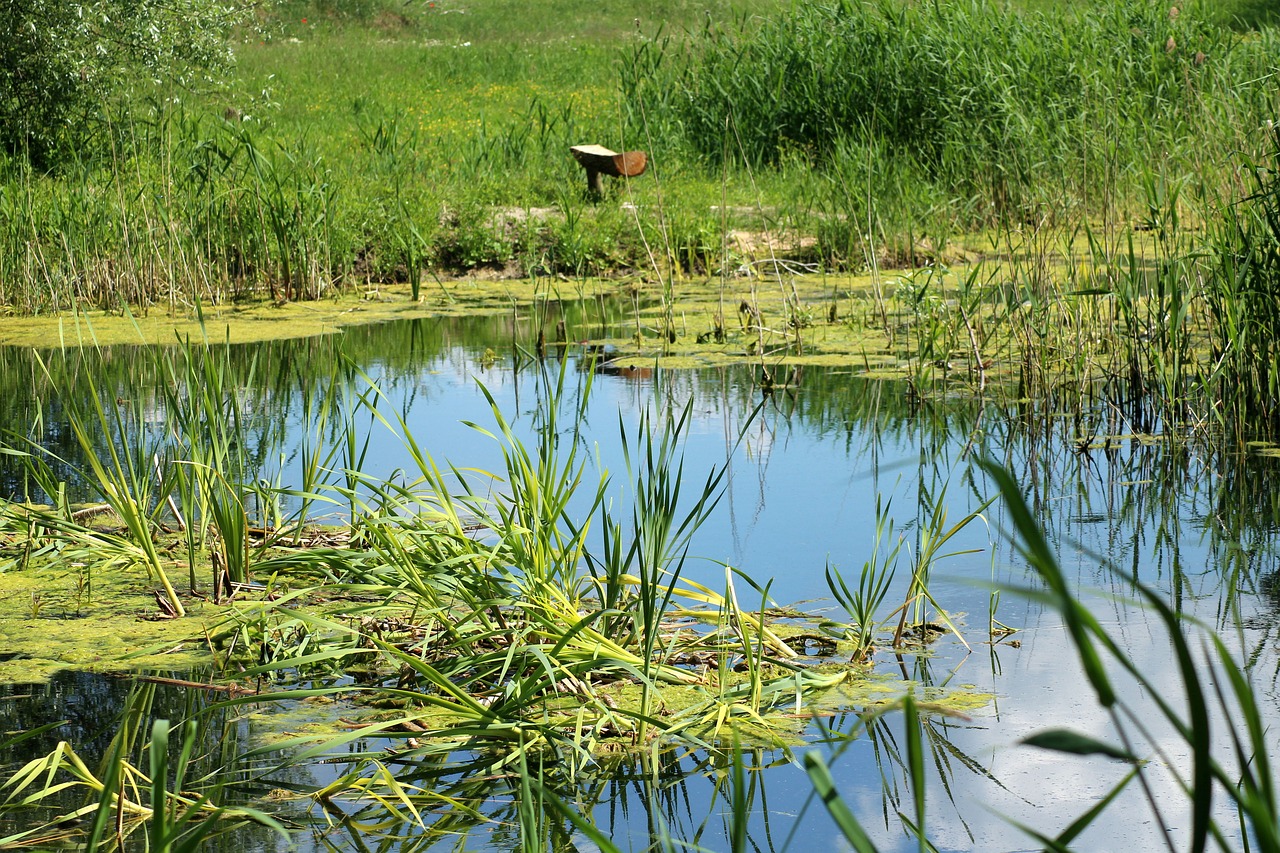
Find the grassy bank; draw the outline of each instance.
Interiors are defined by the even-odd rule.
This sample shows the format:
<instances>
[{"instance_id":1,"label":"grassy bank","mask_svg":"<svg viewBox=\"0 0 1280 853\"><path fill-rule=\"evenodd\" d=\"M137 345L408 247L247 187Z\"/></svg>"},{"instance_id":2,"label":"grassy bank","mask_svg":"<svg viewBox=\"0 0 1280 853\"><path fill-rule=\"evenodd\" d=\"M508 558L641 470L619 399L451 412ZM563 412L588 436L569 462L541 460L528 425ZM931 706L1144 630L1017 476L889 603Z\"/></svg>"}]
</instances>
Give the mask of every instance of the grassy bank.
<instances>
[{"instance_id":1,"label":"grassy bank","mask_svg":"<svg viewBox=\"0 0 1280 853\"><path fill-rule=\"evenodd\" d=\"M0 165L0 300L10 312L43 315L77 306L167 319L226 313L246 302L286 303L395 289L432 310L471 310L448 281L527 276L533 293L598 292L588 275L618 277L621 301L634 305L627 326L589 335L643 359L676 354L709 363L827 357L881 364L923 386L959 379L982 390L996 377L1020 397L1102 388L1120 398L1156 390L1182 421L1189 402L1201 421L1225 389L1246 391L1251 411L1271 417L1274 263L1274 144L1276 32L1263 13L1143 2L1008 8L981 1L941 6L842 3L738 5L709 14L682 3L629 6L626 17L567 0L528 10L445 1L419 4L285 4L240 37L238 81L220 91L146 93L110 144L48 175L11 160ZM568 146L585 141L650 152L650 171L592 200ZM796 281L804 271L865 273L866 279ZM510 295L500 286L482 289L505 311Z\"/></svg>"},{"instance_id":2,"label":"grassy bank","mask_svg":"<svg viewBox=\"0 0 1280 853\"><path fill-rule=\"evenodd\" d=\"M620 16L581 2L550 3L535 13L508 4L476 7L446 0L405 6L346 4L287 5L239 44L239 81L217 93L149 92L121 122L117 141L50 176L11 161L0 165L0 301L16 312L38 313L80 304L188 309L195 300L307 299L371 281L405 281L417 292L430 277L480 269L520 275L731 271L774 252L835 269L924 263L946 257L978 229L1016 229L1070 236L1087 223L1105 234L1210 221L1247 189L1240 174L1263 155L1258 128L1274 113L1274 31L1227 26L1222 11L1144 3L1008 11L985 1L933 8L890 4L738 4L710 15L681 2L642 4ZM567 147L586 142L648 150L653 168L594 205Z\"/></svg>"}]
</instances>

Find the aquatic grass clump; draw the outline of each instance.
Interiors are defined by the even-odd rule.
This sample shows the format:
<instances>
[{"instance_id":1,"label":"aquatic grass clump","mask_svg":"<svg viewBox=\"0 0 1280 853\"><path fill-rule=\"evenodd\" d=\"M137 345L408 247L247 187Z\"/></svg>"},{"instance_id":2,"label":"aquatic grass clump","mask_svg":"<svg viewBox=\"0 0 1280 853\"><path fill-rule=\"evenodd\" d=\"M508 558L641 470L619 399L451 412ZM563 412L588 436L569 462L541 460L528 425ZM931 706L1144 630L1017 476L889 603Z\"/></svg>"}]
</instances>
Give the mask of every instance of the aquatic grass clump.
<instances>
[{"instance_id":1,"label":"aquatic grass clump","mask_svg":"<svg viewBox=\"0 0 1280 853\"><path fill-rule=\"evenodd\" d=\"M166 459L174 489L182 502L182 515L176 519L185 537L189 564L194 570L199 552L209 547L214 573L212 585L216 598L231 590L231 584L249 582L251 551L248 510L248 485L254 477L242 438L248 431L247 414L242 389L253 387L255 366L252 362L243 370L231 367L229 349L187 343L170 358L157 356L157 365L167 376L162 384L168 432L165 443ZM192 590L196 589L193 571Z\"/></svg>"},{"instance_id":2,"label":"aquatic grass clump","mask_svg":"<svg viewBox=\"0 0 1280 853\"><path fill-rule=\"evenodd\" d=\"M305 138L284 143L263 132L258 121L208 119L180 108L159 112L153 144L161 149L163 161L148 164L168 192L164 207L147 214L166 225L167 253L184 257L193 268L179 277L180 282L196 271L205 285L191 294L187 285L180 288L184 295L216 302L228 295L238 298L266 289L273 301L320 298L337 278L334 263L350 251L334 223L339 219L335 198L336 189L323 155Z\"/></svg>"},{"instance_id":3,"label":"aquatic grass clump","mask_svg":"<svg viewBox=\"0 0 1280 853\"><path fill-rule=\"evenodd\" d=\"M49 397L39 407L32 435L10 435L0 452L17 463L26 482L26 506L6 512L6 522L25 547L24 566L37 553L45 564L66 566L141 565L163 586L162 606L168 615L182 617L186 610L169 574L185 564L191 594L201 594L197 569L211 566L210 589L218 602L251 579L252 563L280 537L296 536L307 520L306 512L317 503L334 500L314 492L327 477L316 470L328 456L304 442L307 457L301 489L285 489L265 477L273 460L267 450L278 439L272 426L252 412L257 360L241 364L232 348L188 341L125 358L122 373L109 372L111 384L102 388L81 352L68 348L37 359ZM328 383L322 400L309 399L315 427L323 430L337 385ZM47 425L52 433L73 439L70 448L40 436ZM279 506L282 496L298 502L298 510L286 519ZM72 508L71 495L92 503Z\"/></svg>"},{"instance_id":4,"label":"aquatic grass clump","mask_svg":"<svg viewBox=\"0 0 1280 853\"><path fill-rule=\"evenodd\" d=\"M86 464L77 473L103 503L103 507L123 523L123 534L95 529L70 512L65 502L66 484L55 477L48 459L76 472L77 466L25 437L18 437L20 448L5 447L4 452L22 459L32 480L51 496L64 496L53 511L29 510L49 532L80 547L100 547L110 559L141 566L163 586L164 594L160 601L172 616L185 616L185 608L168 575L172 562L162 556L155 535L164 487L157 463L160 441L148 428L150 400L140 394L128 400L105 395L90 376L84 376L87 401L64 396L59 414L64 419ZM53 386L70 384L66 352L61 363L54 367L40 363ZM101 554L93 562L102 562Z\"/></svg>"},{"instance_id":5,"label":"aquatic grass clump","mask_svg":"<svg viewBox=\"0 0 1280 853\"><path fill-rule=\"evenodd\" d=\"M32 759L13 771L0 786L0 814L11 821L36 812L43 820L37 825L0 838L3 849L44 849L76 845L85 850L129 850L134 836L145 836L145 849L159 853L195 853L247 821L266 827L278 838L286 841L290 834L278 820L263 810L229 802L229 794L245 781L236 767L235 737L228 739L231 749L219 747L225 735L217 706L187 700L188 718L177 721L156 717L156 682L143 680L131 689L117 719L115 731L97 770L70 744L62 740L50 753ZM0 749L7 751L59 728L62 724L54 723L0 740ZM63 813L70 795L79 793L83 804Z\"/></svg>"},{"instance_id":6,"label":"aquatic grass clump","mask_svg":"<svg viewBox=\"0 0 1280 853\"><path fill-rule=\"evenodd\" d=\"M631 475L620 512L607 497L613 480L607 470L586 477L582 413L569 401L567 360L556 373L539 374L540 404L532 441L523 440L489 397L496 428L481 430L501 447L503 465L494 472L440 465L420 446L401 417L376 404L381 393L374 386L358 403L405 444L413 465L383 481L359 474L350 495L356 514L348 535L327 548L293 547L283 538L273 557L257 562L255 571L304 582L304 586L239 605L214 641L252 677L284 681L294 677L324 679L345 671L356 683L318 689L393 708L393 719L371 719L348 736L299 738L308 755L327 754L358 737L415 733L402 758L444 760L464 749L488 768L508 768L532 753L576 766L599 752L675 742L701 745L739 729L766 743L789 738L811 700L857 676L857 666L811 667L774 627L770 592L728 566L723 594L682 576L690 539L716 505L728 462L716 466L700 488L687 495L680 443L691 413L684 407L647 416L639 433L620 423ZM308 577L323 584L324 600L306 608ZM362 774L351 779L352 793L375 782ZM573 393L588 394L590 373ZM756 594L739 601L745 583Z\"/></svg>"},{"instance_id":7,"label":"aquatic grass clump","mask_svg":"<svg viewBox=\"0 0 1280 853\"><path fill-rule=\"evenodd\" d=\"M853 646L852 659L863 660L872 654L879 624L878 617L879 611L889 592L899 556L906 542L901 534L895 541L893 535L893 521L890 511L891 502L881 503L881 498L877 495L876 508L876 536L872 554L864 564L860 573L856 590L851 589L840 569L828 562L825 573L827 586L835 601L844 609L850 620L847 624L830 619L822 625L824 629L851 642ZM881 549L888 550L882 558ZM905 618L906 609L905 604L902 609Z\"/></svg>"}]
</instances>

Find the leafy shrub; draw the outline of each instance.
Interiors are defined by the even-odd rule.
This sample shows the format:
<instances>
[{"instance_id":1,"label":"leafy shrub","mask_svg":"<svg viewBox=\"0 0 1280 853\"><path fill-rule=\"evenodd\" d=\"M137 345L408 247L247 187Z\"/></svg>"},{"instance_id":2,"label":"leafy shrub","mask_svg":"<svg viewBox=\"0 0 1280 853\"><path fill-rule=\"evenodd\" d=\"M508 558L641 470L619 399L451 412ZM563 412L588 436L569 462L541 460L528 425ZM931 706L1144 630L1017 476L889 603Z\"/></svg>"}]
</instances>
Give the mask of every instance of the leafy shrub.
<instances>
[{"instance_id":1,"label":"leafy shrub","mask_svg":"<svg viewBox=\"0 0 1280 853\"><path fill-rule=\"evenodd\" d=\"M188 85L200 81L200 75L226 66L232 58L225 35L242 13L211 0L92 0L72 4L59 0L26 0L0 6L0 30L8 34L0 43L0 149L27 158L42 169L57 166L103 135L110 113L143 87L164 84Z\"/></svg>"}]
</instances>

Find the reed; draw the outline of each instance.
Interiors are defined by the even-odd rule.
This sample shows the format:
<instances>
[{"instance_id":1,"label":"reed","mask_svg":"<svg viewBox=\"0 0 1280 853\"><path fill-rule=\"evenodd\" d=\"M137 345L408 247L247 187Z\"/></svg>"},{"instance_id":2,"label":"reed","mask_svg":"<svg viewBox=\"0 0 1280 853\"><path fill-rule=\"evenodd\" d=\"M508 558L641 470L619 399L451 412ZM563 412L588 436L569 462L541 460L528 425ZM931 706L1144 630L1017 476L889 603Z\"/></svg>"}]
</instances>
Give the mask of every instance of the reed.
<instances>
[{"instance_id":1,"label":"reed","mask_svg":"<svg viewBox=\"0 0 1280 853\"><path fill-rule=\"evenodd\" d=\"M724 596L680 577L690 538L714 508L725 469L717 465L701 488L686 497L679 445L690 411L664 413L660 427L621 431L628 448L630 515L610 508L608 472L586 478L580 434L583 412L568 403L566 366L537 380L545 395L531 443L522 439L490 398L496 429L485 430L501 447L503 466L492 472L438 466L371 388L356 404L405 442L414 466L383 481L360 475L349 495L357 514L350 543L327 549L286 549L255 569L325 583L329 606L302 608L306 588L246 606L215 636L256 677L276 679L291 674L359 673L353 690L405 707L402 715L362 731L367 736L403 724L420 733L405 755L451 763L462 747L488 768L510 768L547 757L579 767L607 740L620 734L637 744L672 742L703 744L705 736L750 725L754 737L767 737L776 714L803 707L808 698L843 681L848 673L811 671L797 664L795 651L770 628L769 591L730 569ZM395 821L406 820L432 800L427 791L398 787L371 756L326 795L404 799ZM302 761L346 747L359 732L337 738L299 738L289 761ZM677 714L664 708L669 689L690 691L692 702ZM705 655L721 661L714 680L684 662ZM671 620L692 618L720 628L710 633L674 628ZM759 607L740 604L735 586L745 583L759 595ZM639 699L614 699L619 682L631 685ZM600 539L588 534L592 516L603 522ZM730 672L729 659L744 661L745 675ZM286 690L280 697L312 693Z\"/></svg>"},{"instance_id":2,"label":"reed","mask_svg":"<svg viewBox=\"0 0 1280 853\"><path fill-rule=\"evenodd\" d=\"M941 6L915 6L890 2L809 4L786 15L744 19L733 25L708 25L694 50L669 62L665 77L681 96L669 98L691 145L711 160L722 156L725 127L733 127L750 163L777 164L796 151L838 173L843 165L873 162L875 171L913 173L908 184L932 186L943 198L978 198L979 206L954 211L987 222L1036 214L1048 186L1082 200L1102 197L1114 175L1089 167L1112 157L1137 166L1154 151L1189 162L1196 150L1177 141L1194 120L1200 140L1236 141L1235 114L1210 106L1205 93L1218 91L1220 69L1234 72L1263 59L1248 46L1238 53L1229 32L1204 20L1193 4L1172 17L1167 9L1143 3L1088 6L1071 15L1030 12L1009 14L995 4L971 2ZM853 192L845 211L852 222L864 221L865 180L833 182L833 189ZM888 149L908 166L894 167L875 158ZM1060 201L1048 208L1054 216L1069 212ZM1081 64L1081 57L1105 57L1110 61ZM1106 129L1080 137L1080 128ZM1264 63L1253 68L1265 76Z\"/></svg>"},{"instance_id":3,"label":"reed","mask_svg":"<svg viewBox=\"0 0 1280 853\"><path fill-rule=\"evenodd\" d=\"M1268 121L1264 156L1257 160L1247 159L1242 170L1249 178L1243 194L1225 203L1213 237L1215 267L1204 292L1214 327L1212 342L1214 372L1209 379L1228 406L1246 419L1273 422L1278 413L1275 404L1280 383L1276 368L1275 335L1280 318L1276 284L1280 279L1280 178L1276 178L1275 163L1280 154L1280 136Z\"/></svg>"},{"instance_id":4,"label":"reed","mask_svg":"<svg viewBox=\"0 0 1280 853\"><path fill-rule=\"evenodd\" d=\"M230 583L245 583L249 580L251 557L247 503L257 473L248 457L243 437L248 434L246 389L254 387L255 366L251 362L243 371L232 366L229 348L187 343L173 351L157 354L157 366L168 381L163 382L165 419L170 432L167 457L186 516L182 521L189 558L206 546L212 551L214 574L211 585L217 596L230 589ZM262 518L259 523L266 526L270 519Z\"/></svg>"}]
</instances>

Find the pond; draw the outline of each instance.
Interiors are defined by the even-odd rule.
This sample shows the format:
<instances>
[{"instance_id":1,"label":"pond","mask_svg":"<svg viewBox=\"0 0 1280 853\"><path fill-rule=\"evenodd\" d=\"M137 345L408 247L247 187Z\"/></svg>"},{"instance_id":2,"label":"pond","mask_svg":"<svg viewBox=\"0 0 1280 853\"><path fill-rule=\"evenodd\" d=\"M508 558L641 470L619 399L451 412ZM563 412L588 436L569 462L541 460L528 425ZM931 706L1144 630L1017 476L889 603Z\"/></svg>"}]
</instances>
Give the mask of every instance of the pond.
<instances>
[{"instance_id":1,"label":"pond","mask_svg":"<svg viewBox=\"0 0 1280 853\"><path fill-rule=\"evenodd\" d=\"M306 478L307 447L323 438L313 394L336 383L349 398L380 388L376 411L363 409L355 429L360 470L372 481L395 481L416 464L403 432L441 464L498 471L504 446L476 426L495 432L494 406L528 442L558 406L560 440L582 448L589 481L606 471L622 482L645 410L689 410L681 448L687 502L717 464L725 466L722 498L689 544L684 578L724 591L728 565L755 580L777 606L842 618L826 580L831 566L852 583L901 536L904 552L881 609L873 676L897 694L913 687L923 697L960 694L967 704L926 709L915 733L897 710L864 719L848 708L800 722L787 745L740 746L741 779L728 753L691 746L618 755L541 772L621 850L646 850L665 837L668 849L842 849L841 832L816 794L801 760L812 749L825 755L840 793L879 850L920 849L907 824L918 818L912 785L923 785L928 837L937 850L1034 850L1043 847L1017 825L1053 836L1106 797L1131 769L1121 761L1065 754L1018 743L1032 733L1063 726L1113 744L1124 730L1128 748L1155 768L1101 813L1075 843L1079 849L1143 851L1179 847L1194 817L1170 767L1186 774L1194 755L1152 703L1162 697L1182 711L1182 672L1159 616L1135 602L1144 584L1175 612L1197 617L1249 665L1265 725L1276 726L1277 527L1276 458L1266 446L1186 430L1102 397L1075 405L982 400L860 377L858 368L774 369L783 380L762 392L759 366L673 371L610 368L606 354L567 344L541 354L512 344L535 336L508 318L411 321L349 330L341 336L235 348L233 362L255 367L240 397L243 448L260 480L286 489ZM476 803L475 812L436 810L420 829L387 828L349 804L340 812L287 805L298 849L527 849L530 814L519 809L518 773L474 774L423 775L441 790ZM1061 615L1045 602L1046 586L1015 543L1013 525L997 484L977 460L990 460L1011 470L1073 589L1143 678L1111 669L1131 716L1100 705ZM126 696L119 678L66 673L47 686L13 688L0 701L6 731L75 718L30 748L33 755L60 736L101 755L109 721ZM90 391L64 384L56 396L27 354L9 351L1 358L6 422L57 452L71 481L79 458L59 402ZM165 428L158 378L143 350L116 348L73 357L75 375L92 375L101 394L143 397L144 430ZM895 607L909 595L911 558L930 531L943 531L977 512L941 549L929 578L931 641L896 654L889 646ZM310 761L262 784L302 789L336 779L344 765ZM600 849L557 812L539 813L552 849ZM280 728L295 730L300 715L334 716L326 704L284 703ZM218 849L275 849L278 840L258 831L219 842ZM0 477L15 499L31 490L20 468L6 462ZM1220 825L1240 831L1233 807L1221 796L1210 806ZM157 712L170 713L191 691L160 688ZM925 765L910 774L907 744L920 736ZM737 589L747 609L759 609L761 594L739 579ZM248 750L256 739L245 723L229 742ZM591 497L578 495L568 514L590 514ZM314 514L341 525L342 502ZM270 709L256 709L253 726L270 729ZM377 751L385 744L370 736L358 748ZM1168 695L1152 697L1150 685L1168 685ZM417 772L407 763L396 770L406 780ZM1234 760L1223 741L1216 758Z\"/></svg>"}]
</instances>

